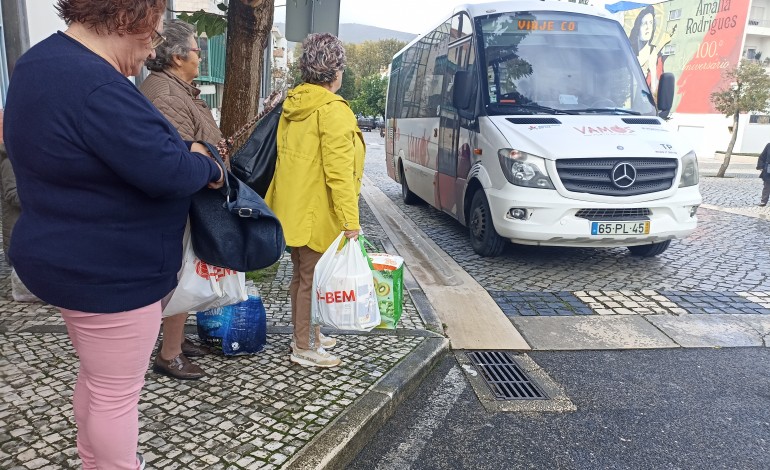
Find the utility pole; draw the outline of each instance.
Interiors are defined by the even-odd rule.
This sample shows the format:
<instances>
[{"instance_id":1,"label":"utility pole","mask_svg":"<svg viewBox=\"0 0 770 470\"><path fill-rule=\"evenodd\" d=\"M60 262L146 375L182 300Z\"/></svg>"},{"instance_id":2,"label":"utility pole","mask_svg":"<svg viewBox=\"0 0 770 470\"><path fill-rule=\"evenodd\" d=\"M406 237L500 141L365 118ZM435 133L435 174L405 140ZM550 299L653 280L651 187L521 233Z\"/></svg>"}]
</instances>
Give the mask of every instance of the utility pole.
<instances>
[{"instance_id":1,"label":"utility pole","mask_svg":"<svg viewBox=\"0 0 770 470\"><path fill-rule=\"evenodd\" d=\"M7 67L9 76L12 74L15 64L19 57L29 49L29 32L26 5L26 0L0 0L3 15L2 22L6 53Z\"/></svg>"}]
</instances>

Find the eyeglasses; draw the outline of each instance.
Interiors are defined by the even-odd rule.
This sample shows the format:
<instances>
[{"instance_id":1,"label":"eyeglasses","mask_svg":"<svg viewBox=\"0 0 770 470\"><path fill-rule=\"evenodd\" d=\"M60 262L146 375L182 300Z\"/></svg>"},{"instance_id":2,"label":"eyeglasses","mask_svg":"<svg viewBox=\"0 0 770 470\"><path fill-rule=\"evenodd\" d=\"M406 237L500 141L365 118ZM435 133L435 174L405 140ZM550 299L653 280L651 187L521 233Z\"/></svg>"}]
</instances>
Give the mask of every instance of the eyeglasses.
<instances>
[{"instance_id":1,"label":"eyeglasses","mask_svg":"<svg viewBox=\"0 0 770 470\"><path fill-rule=\"evenodd\" d=\"M157 30L153 30L153 36L151 40L151 48L155 49L166 41L166 37L160 34Z\"/></svg>"},{"instance_id":2,"label":"eyeglasses","mask_svg":"<svg viewBox=\"0 0 770 470\"><path fill-rule=\"evenodd\" d=\"M198 48L190 48L189 51L194 52L199 55L199 54L202 49Z\"/></svg>"}]
</instances>

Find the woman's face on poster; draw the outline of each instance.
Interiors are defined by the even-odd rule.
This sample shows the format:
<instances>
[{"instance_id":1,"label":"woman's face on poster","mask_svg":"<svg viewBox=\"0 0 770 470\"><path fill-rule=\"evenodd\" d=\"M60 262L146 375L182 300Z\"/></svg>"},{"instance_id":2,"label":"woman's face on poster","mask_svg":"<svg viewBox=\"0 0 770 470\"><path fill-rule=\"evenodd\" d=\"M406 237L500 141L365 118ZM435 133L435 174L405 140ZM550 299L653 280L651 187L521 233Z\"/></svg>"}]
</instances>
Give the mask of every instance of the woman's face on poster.
<instances>
[{"instance_id":1,"label":"woman's face on poster","mask_svg":"<svg viewBox=\"0 0 770 470\"><path fill-rule=\"evenodd\" d=\"M640 26L640 38L644 41L650 41L652 38L652 34L654 26L654 15L647 13L642 19Z\"/></svg>"}]
</instances>

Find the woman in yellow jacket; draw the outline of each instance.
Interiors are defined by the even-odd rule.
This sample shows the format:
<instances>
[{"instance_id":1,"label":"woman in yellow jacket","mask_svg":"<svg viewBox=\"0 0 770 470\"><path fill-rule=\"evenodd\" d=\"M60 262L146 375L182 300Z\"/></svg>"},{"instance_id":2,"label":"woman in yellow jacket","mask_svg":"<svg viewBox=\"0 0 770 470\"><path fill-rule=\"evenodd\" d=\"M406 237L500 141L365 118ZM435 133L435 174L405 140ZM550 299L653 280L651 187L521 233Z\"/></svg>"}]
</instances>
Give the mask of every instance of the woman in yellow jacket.
<instances>
[{"instance_id":1,"label":"woman in yellow jacket","mask_svg":"<svg viewBox=\"0 0 770 470\"><path fill-rule=\"evenodd\" d=\"M290 291L294 335L290 360L301 365L323 367L338 366L340 359L324 350L335 346L336 340L321 334L319 327L311 328L311 314L312 284L314 269L322 254L343 230L348 239L355 239L360 232L358 203L364 162L365 146L354 115L344 99L334 93L340 89L345 62L345 53L341 40L328 33L310 34L303 43L303 52L299 64L304 83L290 91L284 105L278 129L277 149L278 155L274 177L265 199L282 223L287 244L291 249L293 269Z\"/></svg>"}]
</instances>

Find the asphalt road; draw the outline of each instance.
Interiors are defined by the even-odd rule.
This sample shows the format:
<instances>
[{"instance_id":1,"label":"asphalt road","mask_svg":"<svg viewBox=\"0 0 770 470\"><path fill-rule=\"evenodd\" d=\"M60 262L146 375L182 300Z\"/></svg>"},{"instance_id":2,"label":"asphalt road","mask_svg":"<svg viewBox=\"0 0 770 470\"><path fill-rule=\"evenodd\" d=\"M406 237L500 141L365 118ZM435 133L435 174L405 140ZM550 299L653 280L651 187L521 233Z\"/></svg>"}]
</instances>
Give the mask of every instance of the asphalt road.
<instances>
[{"instance_id":1,"label":"asphalt road","mask_svg":"<svg viewBox=\"0 0 770 470\"><path fill-rule=\"evenodd\" d=\"M348 468L353 469L626 469L770 469L770 350L763 348L697 349L691 350L544 352L532 353L531 357L559 384L577 407L577 411L564 413L491 413L484 410L453 356L447 356L371 441Z\"/></svg>"},{"instance_id":2,"label":"asphalt road","mask_svg":"<svg viewBox=\"0 0 770 470\"><path fill-rule=\"evenodd\" d=\"M357 469L682 469L770 469L770 349L765 348L536 352L529 355L563 388L578 410L571 412L527 413L492 413L485 410L453 356L444 360L348 468ZM557 301L584 290L635 291L651 290L698 302L702 293L720 293L720 309L737 305L748 292L770 292L770 252L756 244L770 233L770 221L754 216L760 183L749 165L737 165L737 177L722 179L704 177L700 182L705 204L743 210L747 214L705 209L699 211L699 227L689 238L675 242L667 252L655 258L634 258L623 248L585 249L509 246L499 258L482 258L474 254L467 240L467 229L448 216L424 204L405 206L400 199L400 186L385 175L383 139L368 133L366 174L419 227L497 299L534 292ZM713 164L701 165L710 171Z\"/></svg>"}]
</instances>

